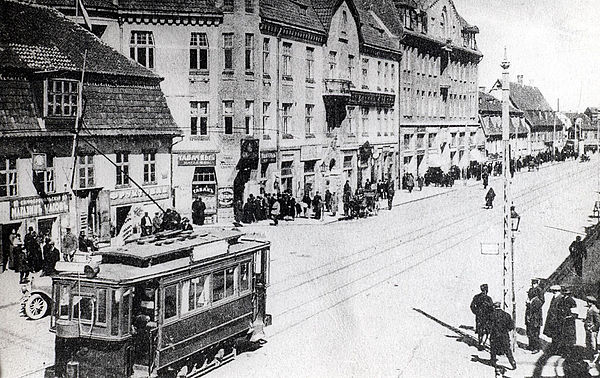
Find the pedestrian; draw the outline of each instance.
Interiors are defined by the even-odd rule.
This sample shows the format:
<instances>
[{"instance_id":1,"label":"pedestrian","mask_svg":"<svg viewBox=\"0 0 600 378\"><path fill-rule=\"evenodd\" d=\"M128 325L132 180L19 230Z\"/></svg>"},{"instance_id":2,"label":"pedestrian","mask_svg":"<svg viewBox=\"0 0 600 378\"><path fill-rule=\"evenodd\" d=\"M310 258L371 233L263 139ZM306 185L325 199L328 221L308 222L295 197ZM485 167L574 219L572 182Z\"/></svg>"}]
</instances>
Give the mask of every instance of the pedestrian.
<instances>
[{"instance_id":1,"label":"pedestrian","mask_svg":"<svg viewBox=\"0 0 600 378\"><path fill-rule=\"evenodd\" d=\"M554 285L550 287L550 291L553 293L553 297L550 303L547 313L544 327L543 334L551 339L551 347L549 351L551 353L556 351L560 348L561 330L561 321L559 317L559 305L563 298L561 291L561 287L558 285Z\"/></svg>"},{"instance_id":2,"label":"pedestrian","mask_svg":"<svg viewBox=\"0 0 600 378\"><path fill-rule=\"evenodd\" d=\"M325 210L326 212L330 212L331 210L331 201L332 195L329 189L327 188L325 192L325 198L324 196L325 204Z\"/></svg>"},{"instance_id":3,"label":"pedestrian","mask_svg":"<svg viewBox=\"0 0 600 378\"><path fill-rule=\"evenodd\" d=\"M486 208L488 209L493 208L493 202L495 198L496 195L492 187L490 187L485 197L486 203Z\"/></svg>"},{"instance_id":4,"label":"pedestrian","mask_svg":"<svg viewBox=\"0 0 600 378\"><path fill-rule=\"evenodd\" d=\"M322 205L322 202L321 197L319 193L319 191L317 191L312 201L313 210L315 219L321 219L322 210L321 212Z\"/></svg>"},{"instance_id":5,"label":"pedestrian","mask_svg":"<svg viewBox=\"0 0 600 378\"><path fill-rule=\"evenodd\" d=\"M533 354L540 352L540 331L543 320L542 308L543 304L538 295L537 291L533 290L528 290L528 298L526 303L525 320L526 332L529 342L529 348Z\"/></svg>"},{"instance_id":6,"label":"pedestrian","mask_svg":"<svg viewBox=\"0 0 600 378\"><path fill-rule=\"evenodd\" d=\"M480 287L481 292L474 296L469 307L475 316L475 331L478 336L478 347L482 349L488 336L489 336L490 316L493 309L493 300L488 294L488 285L483 283Z\"/></svg>"},{"instance_id":7,"label":"pedestrian","mask_svg":"<svg viewBox=\"0 0 600 378\"><path fill-rule=\"evenodd\" d=\"M185 217L184 217L181 222L181 230L184 231L193 231L193 228L189 221L189 218Z\"/></svg>"},{"instance_id":8,"label":"pedestrian","mask_svg":"<svg viewBox=\"0 0 600 378\"><path fill-rule=\"evenodd\" d=\"M338 205L339 199L338 201L338 196L337 192L333 192L332 194L331 205L331 215L335 217L337 213L338 209Z\"/></svg>"},{"instance_id":9,"label":"pedestrian","mask_svg":"<svg viewBox=\"0 0 600 378\"><path fill-rule=\"evenodd\" d=\"M192 204L192 223L196 225L204 225L206 205L205 204L200 196L197 196L194 200Z\"/></svg>"},{"instance_id":10,"label":"pedestrian","mask_svg":"<svg viewBox=\"0 0 600 378\"><path fill-rule=\"evenodd\" d=\"M395 194L394 184L392 180L389 180L387 186L387 194L388 210L392 210L393 203L393 199Z\"/></svg>"},{"instance_id":11,"label":"pedestrian","mask_svg":"<svg viewBox=\"0 0 600 378\"><path fill-rule=\"evenodd\" d=\"M544 292L540 286L540 279L538 278L534 278L532 279L531 280L531 286L529 290L528 289L528 294L533 293L539 298L543 305L544 301L545 303Z\"/></svg>"},{"instance_id":12,"label":"pedestrian","mask_svg":"<svg viewBox=\"0 0 600 378\"><path fill-rule=\"evenodd\" d=\"M407 188L410 194L412 191L414 187L415 183L414 182L414 176L411 174L413 173L409 173L407 177L406 184Z\"/></svg>"},{"instance_id":13,"label":"pedestrian","mask_svg":"<svg viewBox=\"0 0 600 378\"><path fill-rule=\"evenodd\" d=\"M563 288L562 292L563 294L563 299L559 302L558 309L559 318L561 322L560 347L561 354L566 356L569 352L576 342L576 328L575 319L578 317L572 312L576 310L576 303L572 296L571 290L568 288Z\"/></svg>"},{"instance_id":14,"label":"pedestrian","mask_svg":"<svg viewBox=\"0 0 600 378\"><path fill-rule=\"evenodd\" d=\"M493 365L496 366L497 360L497 356L502 354L506 355L513 370L517 367L516 362L513 356L512 349L510 343L510 337L509 332L514 329L514 322L510 315L501 309L501 302L495 302L493 306L493 310L490 316L490 359Z\"/></svg>"},{"instance_id":15,"label":"pedestrian","mask_svg":"<svg viewBox=\"0 0 600 378\"><path fill-rule=\"evenodd\" d=\"M71 232L71 228L67 227L65 235L62 242L62 252L64 261L68 262L73 261L73 257L78 245L78 241L75 235Z\"/></svg>"},{"instance_id":16,"label":"pedestrian","mask_svg":"<svg viewBox=\"0 0 600 378\"><path fill-rule=\"evenodd\" d=\"M14 251L15 264L16 270L20 275L20 279L19 283L22 284L29 282L29 274L31 270L28 259L27 252L23 245L20 234L16 234L15 243L13 253Z\"/></svg>"},{"instance_id":17,"label":"pedestrian","mask_svg":"<svg viewBox=\"0 0 600 378\"><path fill-rule=\"evenodd\" d=\"M155 212L155 214L152 220L152 229L153 233L157 233L157 232L161 231L162 221L162 219L159 212Z\"/></svg>"},{"instance_id":18,"label":"pedestrian","mask_svg":"<svg viewBox=\"0 0 600 378\"><path fill-rule=\"evenodd\" d=\"M15 270L16 272L15 263L15 258L14 249L16 241L17 232L17 228L13 228L9 236L9 240L8 253L7 259L5 262L5 267L7 263L8 265L8 269Z\"/></svg>"},{"instance_id":19,"label":"pedestrian","mask_svg":"<svg viewBox=\"0 0 600 378\"><path fill-rule=\"evenodd\" d=\"M151 235L152 231L152 221L148 214L148 212L145 212L143 217L142 218L140 223L141 231L141 236L146 236Z\"/></svg>"},{"instance_id":20,"label":"pedestrian","mask_svg":"<svg viewBox=\"0 0 600 378\"><path fill-rule=\"evenodd\" d=\"M586 346L593 355L593 362L596 363L599 357L597 345L597 340L598 332L600 328L600 312L596 306L597 301L595 297L591 296L586 296L586 300L588 308L586 313L586 317L584 321L584 327L586 334Z\"/></svg>"},{"instance_id":21,"label":"pedestrian","mask_svg":"<svg viewBox=\"0 0 600 378\"><path fill-rule=\"evenodd\" d=\"M417 178L417 182L419 189L419 191L422 191L424 183L424 179L423 176L418 176Z\"/></svg>"},{"instance_id":22,"label":"pedestrian","mask_svg":"<svg viewBox=\"0 0 600 378\"><path fill-rule=\"evenodd\" d=\"M280 196L278 196L273 203L271 207L271 217L274 223L273 225L277 226L278 224L278 220L280 213Z\"/></svg>"},{"instance_id":23,"label":"pedestrian","mask_svg":"<svg viewBox=\"0 0 600 378\"><path fill-rule=\"evenodd\" d=\"M28 261L29 267L32 272L39 272L42 267L42 251L40 246L38 242L38 238L37 234L32 226L28 227L28 232L25 236L24 241L24 246L26 253L28 257Z\"/></svg>"},{"instance_id":24,"label":"pedestrian","mask_svg":"<svg viewBox=\"0 0 600 378\"><path fill-rule=\"evenodd\" d=\"M487 189L489 177L487 171L488 170L484 170L481 177L482 177L483 186L484 190Z\"/></svg>"},{"instance_id":25,"label":"pedestrian","mask_svg":"<svg viewBox=\"0 0 600 378\"><path fill-rule=\"evenodd\" d=\"M305 218L308 218L308 212L311 206L312 201L309 194L308 190L306 190L302 199L304 215Z\"/></svg>"},{"instance_id":26,"label":"pedestrian","mask_svg":"<svg viewBox=\"0 0 600 378\"><path fill-rule=\"evenodd\" d=\"M53 241L48 239L46 243L43 248L43 271L42 276L48 276L56 273L55 267L56 263L60 260L60 254Z\"/></svg>"},{"instance_id":27,"label":"pedestrian","mask_svg":"<svg viewBox=\"0 0 600 378\"><path fill-rule=\"evenodd\" d=\"M573 262L574 267L576 274L580 277L582 277L582 270L583 260L587 258L587 251L586 247L584 243L581 239L581 236L577 236L575 241L572 242L569 248L570 255Z\"/></svg>"},{"instance_id":28,"label":"pedestrian","mask_svg":"<svg viewBox=\"0 0 600 378\"><path fill-rule=\"evenodd\" d=\"M344 186L343 191L343 199L342 197L343 203L344 211L344 215L346 218L349 214L350 207L350 203L352 196L352 190L348 180L347 180Z\"/></svg>"},{"instance_id":29,"label":"pedestrian","mask_svg":"<svg viewBox=\"0 0 600 378\"><path fill-rule=\"evenodd\" d=\"M88 239L87 238L84 231L80 231L79 237L78 240L78 247L79 251L83 252L87 252L90 251Z\"/></svg>"}]
</instances>

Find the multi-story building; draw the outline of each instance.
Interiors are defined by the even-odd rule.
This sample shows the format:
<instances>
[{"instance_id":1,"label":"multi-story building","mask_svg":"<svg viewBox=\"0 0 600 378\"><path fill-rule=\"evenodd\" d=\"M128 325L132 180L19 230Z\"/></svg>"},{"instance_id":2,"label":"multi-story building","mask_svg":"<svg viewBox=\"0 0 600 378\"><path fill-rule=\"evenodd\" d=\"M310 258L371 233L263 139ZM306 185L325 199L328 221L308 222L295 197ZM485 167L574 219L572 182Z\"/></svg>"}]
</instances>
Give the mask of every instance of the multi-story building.
<instances>
[{"instance_id":1,"label":"multi-story building","mask_svg":"<svg viewBox=\"0 0 600 378\"><path fill-rule=\"evenodd\" d=\"M596 151L598 147L598 136L599 134L598 127L593 125L591 120L585 113L567 112L562 113L557 111L557 115L561 120L566 130L566 137L569 139L578 141L578 147L580 152L587 153L587 151Z\"/></svg>"},{"instance_id":2,"label":"multi-story building","mask_svg":"<svg viewBox=\"0 0 600 378\"><path fill-rule=\"evenodd\" d=\"M517 82L510 82L510 102L512 106L519 110L523 111L526 122L531 134L530 139L530 154L536 154L542 151L551 151L553 145L560 149L564 144L563 124L548 103L541 92L537 87L523 84L523 75L517 75ZM490 93L496 97L501 99L502 85L499 79L493 85Z\"/></svg>"},{"instance_id":3,"label":"multi-story building","mask_svg":"<svg viewBox=\"0 0 600 378\"><path fill-rule=\"evenodd\" d=\"M598 121L600 118L600 110L596 107L588 107L584 112L585 115L590 119L591 123L592 126L596 126Z\"/></svg>"},{"instance_id":4,"label":"multi-story building","mask_svg":"<svg viewBox=\"0 0 600 378\"><path fill-rule=\"evenodd\" d=\"M394 0L404 31L404 35L401 41L403 56L400 73L400 124L401 134L400 143L402 155L403 171L423 175L429 166L438 166L447 171L451 165L466 167L478 154L481 144L477 145L478 118L477 109L478 99L477 72L482 55L477 48L476 35L479 31L477 27L470 25L460 16L451 0L424 1Z\"/></svg>"},{"instance_id":5,"label":"multi-story building","mask_svg":"<svg viewBox=\"0 0 600 378\"><path fill-rule=\"evenodd\" d=\"M40 233L47 233L59 244L65 228L97 234L101 240L108 240L120 231L127 218L139 217L146 211L152 213L168 206L171 200L171 146L173 137L180 133L173 120L160 86L161 77L122 56L85 30L67 19L53 8L10 1L1 1L0 8L4 23L0 33L2 52L0 59L0 224L3 244L13 228L23 234L31 226Z\"/></svg>"},{"instance_id":6,"label":"multi-story building","mask_svg":"<svg viewBox=\"0 0 600 378\"><path fill-rule=\"evenodd\" d=\"M502 102L498 99L487 93L479 91L479 121L482 129L485 135L485 148L486 152L485 157L489 160L501 159L503 153L502 130ZM510 121L509 126L511 150L513 158L529 155L530 139L530 135L528 127L525 121L523 112L511 106L509 107Z\"/></svg>"}]
</instances>

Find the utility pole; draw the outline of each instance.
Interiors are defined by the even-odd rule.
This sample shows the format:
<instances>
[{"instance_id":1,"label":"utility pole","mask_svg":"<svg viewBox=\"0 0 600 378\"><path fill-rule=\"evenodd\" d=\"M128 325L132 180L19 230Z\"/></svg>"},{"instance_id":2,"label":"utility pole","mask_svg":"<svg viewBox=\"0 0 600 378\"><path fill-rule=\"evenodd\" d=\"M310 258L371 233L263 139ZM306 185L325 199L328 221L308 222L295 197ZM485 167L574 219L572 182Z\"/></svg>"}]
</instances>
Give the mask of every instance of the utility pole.
<instances>
[{"instance_id":1,"label":"utility pole","mask_svg":"<svg viewBox=\"0 0 600 378\"><path fill-rule=\"evenodd\" d=\"M503 306L504 310L508 309L508 298L509 294L512 304L512 316L514 322L516 318L515 289L514 286L514 257L513 244L514 240L513 235L511 218L510 175L510 131L509 126L510 122L509 103L510 99L509 72L510 62L508 61L505 48L505 54L504 59L501 64L503 70L502 77L502 130L503 152L503 181L504 191L503 216L504 220L503 235ZM510 271L510 294L508 291L508 282L507 284L509 269ZM513 340L514 338L514 329L513 331Z\"/></svg>"}]
</instances>

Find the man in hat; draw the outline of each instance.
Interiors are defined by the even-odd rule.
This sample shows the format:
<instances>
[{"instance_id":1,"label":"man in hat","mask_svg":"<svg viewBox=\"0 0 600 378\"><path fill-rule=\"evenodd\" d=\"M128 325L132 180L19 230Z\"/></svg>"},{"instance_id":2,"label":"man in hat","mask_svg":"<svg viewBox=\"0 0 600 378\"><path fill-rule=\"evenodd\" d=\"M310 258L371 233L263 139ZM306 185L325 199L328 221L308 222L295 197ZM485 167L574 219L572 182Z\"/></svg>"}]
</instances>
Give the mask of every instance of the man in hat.
<instances>
[{"instance_id":1,"label":"man in hat","mask_svg":"<svg viewBox=\"0 0 600 378\"><path fill-rule=\"evenodd\" d=\"M569 248L570 255L573 262L574 268L576 273L580 278L582 275L582 268L583 260L587 258L587 251L586 247L584 243L581 239L581 236L577 236L575 241L573 241Z\"/></svg>"},{"instance_id":2,"label":"man in hat","mask_svg":"<svg viewBox=\"0 0 600 378\"><path fill-rule=\"evenodd\" d=\"M597 301L595 297L591 296L587 296L586 300L588 308L584 322L584 327L586 334L586 347L593 353L594 357L594 362L596 362L598 358L597 347L597 339L598 331L600 328L600 312L596 306Z\"/></svg>"},{"instance_id":3,"label":"man in hat","mask_svg":"<svg viewBox=\"0 0 600 378\"><path fill-rule=\"evenodd\" d=\"M559 346L560 342L561 328L561 321L559 317L559 311L558 307L563 298L560 285L554 285L550 287L550 291L554 294L548 310L544 328L543 333L545 335L552 339L552 345L551 343L552 350L556 350Z\"/></svg>"},{"instance_id":4,"label":"man in hat","mask_svg":"<svg viewBox=\"0 0 600 378\"><path fill-rule=\"evenodd\" d=\"M489 333L489 321L490 315L493 309L493 300L488 294L488 285L483 283L480 287L481 292L474 296L470 305L470 309L475 316L476 329L475 330L478 336L478 345L481 350Z\"/></svg>"},{"instance_id":5,"label":"man in hat","mask_svg":"<svg viewBox=\"0 0 600 378\"><path fill-rule=\"evenodd\" d=\"M530 350L535 354L540 351L540 338L539 340L541 326L543 321L543 316L542 311L543 303L540 298L537 291L529 289L528 294L528 299L526 303L525 319L526 333L528 337Z\"/></svg>"},{"instance_id":6,"label":"man in hat","mask_svg":"<svg viewBox=\"0 0 600 378\"><path fill-rule=\"evenodd\" d=\"M558 303L558 315L561 323L560 328L561 329L560 336L560 349L562 354L568 353L571 348L576 342L576 330L575 319L578 317L573 312L576 308L576 303L572 296L571 290L568 288L562 288L563 299Z\"/></svg>"},{"instance_id":7,"label":"man in hat","mask_svg":"<svg viewBox=\"0 0 600 378\"><path fill-rule=\"evenodd\" d=\"M497 359L497 355L506 355L513 370L516 369L516 362L513 355L510 343L510 337L509 332L514 329L514 323L512 317L506 312L501 309L501 303L496 301L493 305L493 310L490 316L490 359L493 365L496 366Z\"/></svg>"},{"instance_id":8,"label":"man in hat","mask_svg":"<svg viewBox=\"0 0 600 378\"><path fill-rule=\"evenodd\" d=\"M533 293L539 298L543 305L545 301L544 292L540 286L540 279L538 278L534 278L532 279L531 280L531 287L528 291L528 296L530 294L529 293Z\"/></svg>"},{"instance_id":9,"label":"man in hat","mask_svg":"<svg viewBox=\"0 0 600 378\"><path fill-rule=\"evenodd\" d=\"M145 212L143 217L142 218L140 223L141 229L141 236L146 236L151 235L152 231L152 221L148 213L149 212Z\"/></svg>"},{"instance_id":10,"label":"man in hat","mask_svg":"<svg viewBox=\"0 0 600 378\"><path fill-rule=\"evenodd\" d=\"M62 252L64 261L73 261L74 254L77 249L78 245L78 240L76 236L71 232L71 228L67 227L66 229L66 233L63 238L62 243Z\"/></svg>"}]
</instances>

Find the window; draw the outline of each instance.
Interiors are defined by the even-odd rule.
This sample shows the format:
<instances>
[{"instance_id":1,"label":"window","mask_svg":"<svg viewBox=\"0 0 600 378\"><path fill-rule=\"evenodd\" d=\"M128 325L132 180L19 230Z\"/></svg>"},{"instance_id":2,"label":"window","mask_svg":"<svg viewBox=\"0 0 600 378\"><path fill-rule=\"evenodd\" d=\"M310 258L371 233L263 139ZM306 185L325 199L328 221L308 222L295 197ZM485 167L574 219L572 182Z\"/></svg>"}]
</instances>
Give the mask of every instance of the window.
<instances>
[{"instance_id":1,"label":"window","mask_svg":"<svg viewBox=\"0 0 600 378\"><path fill-rule=\"evenodd\" d=\"M435 143L436 135L435 133L430 133L428 136L428 146L429 148L433 148L435 147Z\"/></svg>"},{"instance_id":2,"label":"window","mask_svg":"<svg viewBox=\"0 0 600 378\"><path fill-rule=\"evenodd\" d=\"M310 47L306 47L306 81L309 82L314 82L314 48Z\"/></svg>"},{"instance_id":3,"label":"window","mask_svg":"<svg viewBox=\"0 0 600 378\"><path fill-rule=\"evenodd\" d=\"M282 48L282 74L284 78L286 78L291 79L292 73L291 58L292 60L292 44L287 42L284 42Z\"/></svg>"},{"instance_id":4,"label":"window","mask_svg":"<svg viewBox=\"0 0 600 378\"><path fill-rule=\"evenodd\" d=\"M208 128L209 106L209 102L199 102L193 101L190 103L191 111L191 121L190 128L191 126L190 135L208 135Z\"/></svg>"},{"instance_id":5,"label":"window","mask_svg":"<svg viewBox=\"0 0 600 378\"><path fill-rule=\"evenodd\" d=\"M292 104L290 103L283 103L282 106L282 130L283 134L289 134L291 125L291 119L292 115L291 112Z\"/></svg>"},{"instance_id":6,"label":"window","mask_svg":"<svg viewBox=\"0 0 600 378\"><path fill-rule=\"evenodd\" d=\"M214 168L210 167L196 167L194 171L193 180L192 179L193 182L204 183L216 183L216 178Z\"/></svg>"},{"instance_id":7,"label":"window","mask_svg":"<svg viewBox=\"0 0 600 378\"><path fill-rule=\"evenodd\" d=\"M55 193L55 181L54 176L53 157L48 156L46 163L46 170L42 171L34 171L34 185L39 192L46 193Z\"/></svg>"},{"instance_id":8,"label":"window","mask_svg":"<svg viewBox=\"0 0 600 378\"><path fill-rule=\"evenodd\" d=\"M205 33L196 33L191 33L190 46L190 70L203 70L208 71L208 58L209 46L207 36Z\"/></svg>"},{"instance_id":9,"label":"window","mask_svg":"<svg viewBox=\"0 0 600 378\"><path fill-rule=\"evenodd\" d=\"M78 96L78 81L60 80L54 80L50 79L48 82L47 95L47 116L77 116Z\"/></svg>"},{"instance_id":10,"label":"window","mask_svg":"<svg viewBox=\"0 0 600 378\"><path fill-rule=\"evenodd\" d=\"M346 35L347 33L347 25L348 21L347 12L344 10L342 13L340 28L340 31L342 35Z\"/></svg>"},{"instance_id":11,"label":"window","mask_svg":"<svg viewBox=\"0 0 600 378\"><path fill-rule=\"evenodd\" d=\"M93 308L94 308L93 299L91 296L85 296L73 295L73 306L72 319L79 319L83 321L92 322Z\"/></svg>"},{"instance_id":12,"label":"window","mask_svg":"<svg viewBox=\"0 0 600 378\"><path fill-rule=\"evenodd\" d=\"M262 115L263 119L262 126L262 134L269 133L270 127L269 114L270 102L263 102L263 108Z\"/></svg>"},{"instance_id":13,"label":"window","mask_svg":"<svg viewBox=\"0 0 600 378\"><path fill-rule=\"evenodd\" d=\"M150 31L132 31L131 35L130 44L130 58L134 60L145 67L152 69L154 68L154 46L153 33Z\"/></svg>"},{"instance_id":14,"label":"window","mask_svg":"<svg viewBox=\"0 0 600 378\"><path fill-rule=\"evenodd\" d=\"M181 293L182 300L181 301L181 313L184 314L204 307L209 304L209 281L207 276L200 276L182 282Z\"/></svg>"},{"instance_id":15,"label":"window","mask_svg":"<svg viewBox=\"0 0 600 378\"><path fill-rule=\"evenodd\" d=\"M102 324L106 325L106 321L107 301L107 289L98 289L97 302L96 307L97 317L96 319L98 324Z\"/></svg>"},{"instance_id":16,"label":"window","mask_svg":"<svg viewBox=\"0 0 600 378\"><path fill-rule=\"evenodd\" d=\"M383 62L379 61L377 63L377 90L381 90L381 85L382 63Z\"/></svg>"},{"instance_id":17,"label":"window","mask_svg":"<svg viewBox=\"0 0 600 378\"><path fill-rule=\"evenodd\" d=\"M254 11L254 0L245 0L245 12L248 13L253 13Z\"/></svg>"},{"instance_id":18,"label":"window","mask_svg":"<svg viewBox=\"0 0 600 378\"><path fill-rule=\"evenodd\" d=\"M368 70L369 60L367 59L362 59L362 86L364 89L368 89Z\"/></svg>"},{"instance_id":19,"label":"window","mask_svg":"<svg viewBox=\"0 0 600 378\"><path fill-rule=\"evenodd\" d=\"M233 134L233 101L223 101L223 122L224 126L225 134Z\"/></svg>"},{"instance_id":20,"label":"window","mask_svg":"<svg viewBox=\"0 0 600 378\"><path fill-rule=\"evenodd\" d=\"M223 33L223 55L224 69L229 71L233 70L233 33Z\"/></svg>"},{"instance_id":21,"label":"window","mask_svg":"<svg viewBox=\"0 0 600 378\"><path fill-rule=\"evenodd\" d=\"M405 149L410 149L410 144L412 137L412 135L410 134L405 134L403 137L403 145Z\"/></svg>"},{"instance_id":22,"label":"window","mask_svg":"<svg viewBox=\"0 0 600 378\"><path fill-rule=\"evenodd\" d=\"M144 151L143 154L143 161L144 165L143 172L143 178L144 184L151 184L156 183L156 153L153 151Z\"/></svg>"},{"instance_id":23,"label":"window","mask_svg":"<svg viewBox=\"0 0 600 378\"><path fill-rule=\"evenodd\" d=\"M17 177L16 158L12 158L0 157L0 197L15 196L18 194Z\"/></svg>"},{"instance_id":24,"label":"window","mask_svg":"<svg viewBox=\"0 0 600 378\"><path fill-rule=\"evenodd\" d=\"M125 186L129 185L129 174L128 176L129 168L129 156L128 152L116 152L116 185L121 186Z\"/></svg>"},{"instance_id":25,"label":"window","mask_svg":"<svg viewBox=\"0 0 600 378\"><path fill-rule=\"evenodd\" d=\"M80 188L85 188L94 187L95 183L94 182L94 170L93 155L80 155L78 158L79 187Z\"/></svg>"},{"instance_id":26,"label":"window","mask_svg":"<svg viewBox=\"0 0 600 378\"><path fill-rule=\"evenodd\" d=\"M251 135L253 134L254 124L254 101L248 100L245 103L245 131L247 135Z\"/></svg>"},{"instance_id":27,"label":"window","mask_svg":"<svg viewBox=\"0 0 600 378\"><path fill-rule=\"evenodd\" d=\"M239 291L242 292L249 289L250 287L251 272L250 271L250 262L240 263L238 277L239 275Z\"/></svg>"},{"instance_id":28,"label":"window","mask_svg":"<svg viewBox=\"0 0 600 378\"><path fill-rule=\"evenodd\" d=\"M178 295L177 284L172 284L165 287L164 292L164 319L167 320L177 316L177 311Z\"/></svg>"},{"instance_id":29,"label":"window","mask_svg":"<svg viewBox=\"0 0 600 378\"><path fill-rule=\"evenodd\" d=\"M389 128L388 117L388 109L386 108L387 109L383 109L384 118L383 127L383 131L387 134Z\"/></svg>"},{"instance_id":30,"label":"window","mask_svg":"<svg viewBox=\"0 0 600 378\"><path fill-rule=\"evenodd\" d=\"M336 77L337 59L337 52L333 51L329 51L329 78L332 79Z\"/></svg>"},{"instance_id":31,"label":"window","mask_svg":"<svg viewBox=\"0 0 600 378\"><path fill-rule=\"evenodd\" d=\"M234 8L234 0L224 0L223 3L223 11L228 12L233 12Z\"/></svg>"},{"instance_id":32,"label":"window","mask_svg":"<svg viewBox=\"0 0 600 378\"><path fill-rule=\"evenodd\" d=\"M264 38L263 41L263 74L265 75L269 75L270 69L270 42L269 38Z\"/></svg>"},{"instance_id":33,"label":"window","mask_svg":"<svg viewBox=\"0 0 600 378\"><path fill-rule=\"evenodd\" d=\"M390 129L390 134L393 135L394 135L396 126L394 116L394 111L393 109L389 109L389 113Z\"/></svg>"},{"instance_id":34,"label":"window","mask_svg":"<svg viewBox=\"0 0 600 378\"><path fill-rule=\"evenodd\" d=\"M362 107L361 109L362 123L363 133L368 133L369 125L368 126L369 116L369 108L367 107Z\"/></svg>"},{"instance_id":35,"label":"window","mask_svg":"<svg viewBox=\"0 0 600 378\"><path fill-rule=\"evenodd\" d=\"M348 107L347 110L348 128L348 132L349 134L353 134L355 131L355 124L354 115L355 107Z\"/></svg>"},{"instance_id":36,"label":"window","mask_svg":"<svg viewBox=\"0 0 600 378\"><path fill-rule=\"evenodd\" d=\"M254 69L254 57L253 59L254 51L254 34L246 34L245 37L245 70L248 72L252 72Z\"/></svg>"},{"instance_id":37,"label":"window","mask_svg":"<svg viewBox=\"0 0 600 378\"><path fill-rule=\"evenodd\" d=\"M384 90L387 91L388 89L388 78L389 66L387 62L384 65L384 71L383 82Z\"/></svg>"},{"instance_id":38,"label":"window","mask_svg":"<svg viewBox=\"0 0 600 378\"><path fill-rule=\"evenodd\" d=\"M355 58L353 55L349 55L348 58L348 78L351 82L352 81L354 80L355 62Z\"/></svg>"},{"instance_id":39,"label":"window","mask_svg":"<svg viewBox=\"0 0 600 378\"><path fill-rule=\"evenodd\" d=\"M314 105L312 104L306 104L305 107L305 131L306 135L308 135L312 134L313 130L312 126L313 122L313 115Z\"/></svg>"},{"instance_id":40,"label":"window","mask_svg":"<svg viewBox=\"0 0 600 378\"><path fill-rule=\"evenodd\" d=\"M233 296L234 292L234 273L235 269L232 267L227 269L213 273L213 284L212 295L213 301L218 301L224 299L228 297Z\"/></svg>"},{"instance_id":41,"label":"window","mask_svg":"<svg viewBox=\"0 0 600 378\"><path fill-rule=\"evenodd\" d=\"M380 135L382 130L382 125L381 118L382 110L381 108L377 108L377 125L378 135Z\"/></svg>"}]
</instances>

